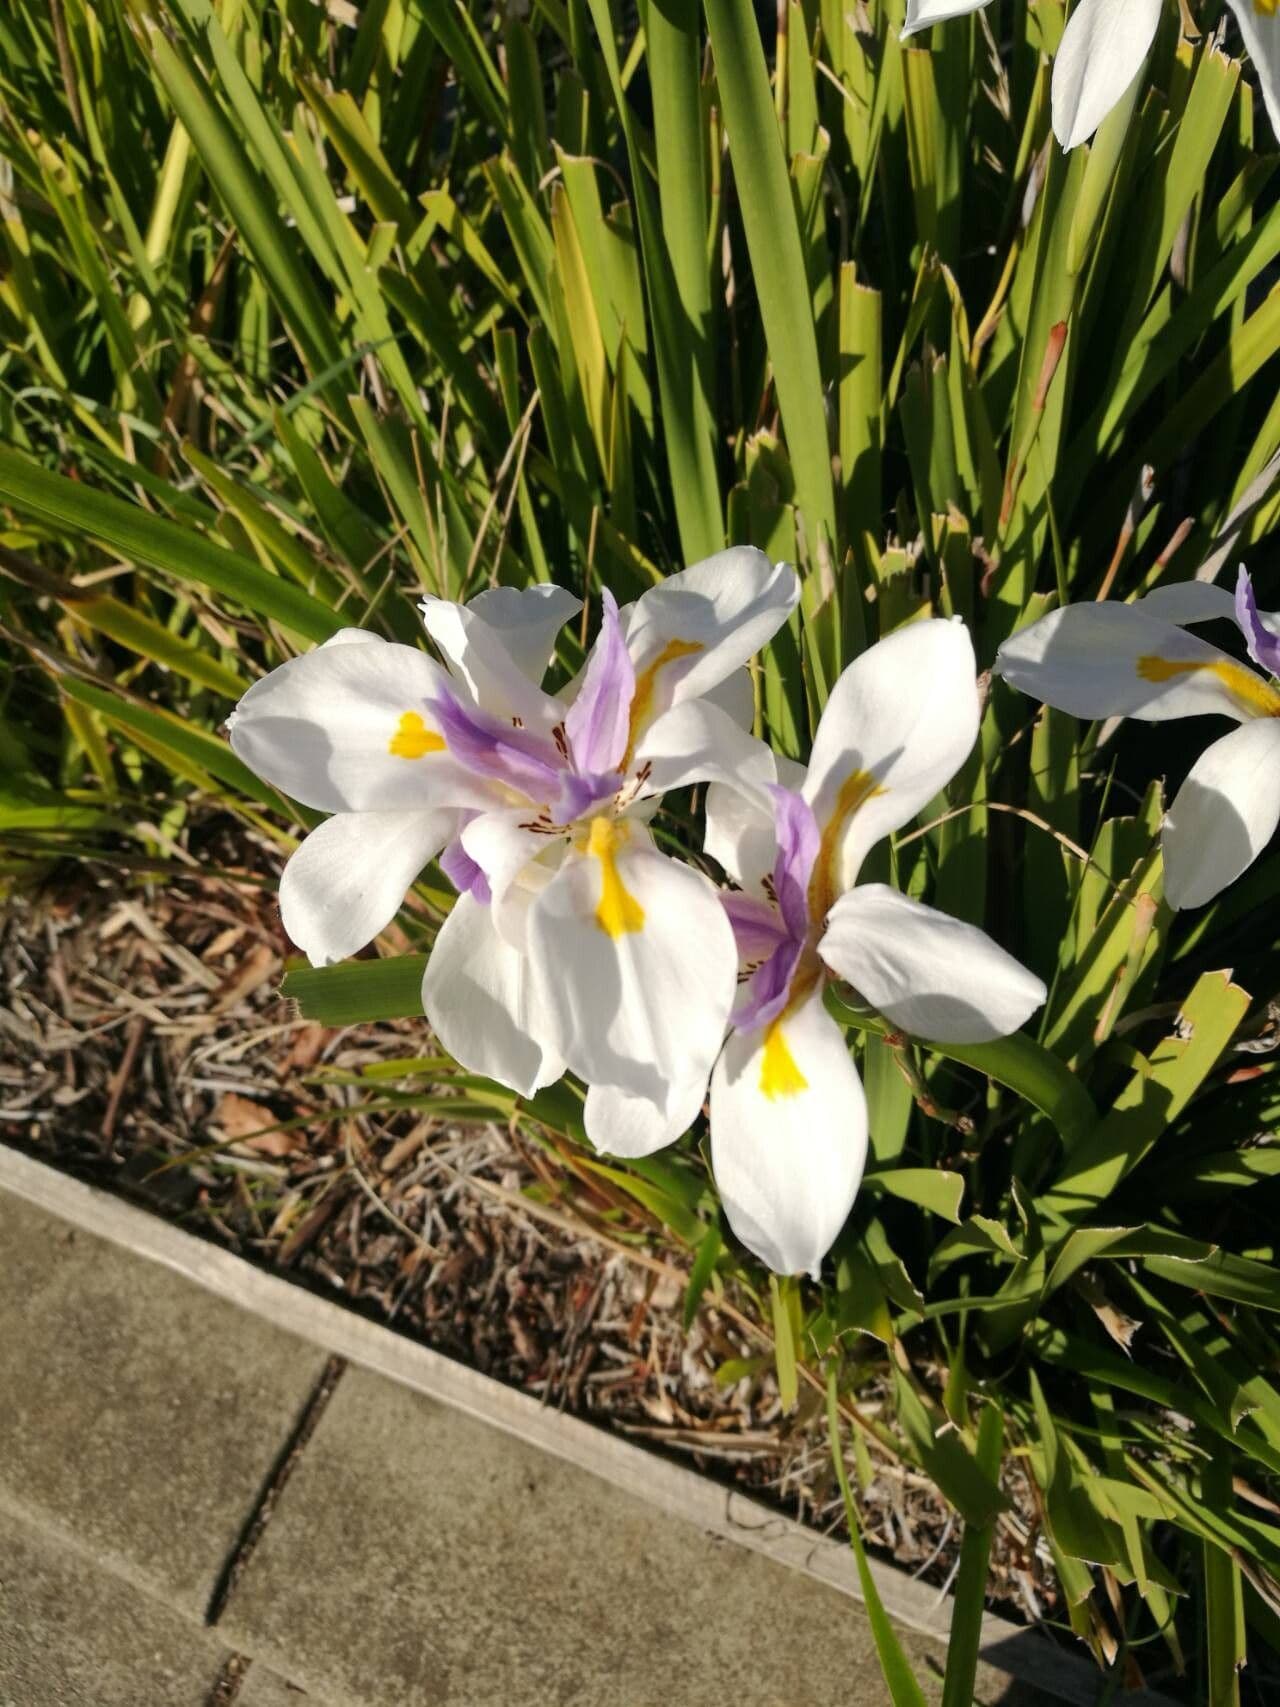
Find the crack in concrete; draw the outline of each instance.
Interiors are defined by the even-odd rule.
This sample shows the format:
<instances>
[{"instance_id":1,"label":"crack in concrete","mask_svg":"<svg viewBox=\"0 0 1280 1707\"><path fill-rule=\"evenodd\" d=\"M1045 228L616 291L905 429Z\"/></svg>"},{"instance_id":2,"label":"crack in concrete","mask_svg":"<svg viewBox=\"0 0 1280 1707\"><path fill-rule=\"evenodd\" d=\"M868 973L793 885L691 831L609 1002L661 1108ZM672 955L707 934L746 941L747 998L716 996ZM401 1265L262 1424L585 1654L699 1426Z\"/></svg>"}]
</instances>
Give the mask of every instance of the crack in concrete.
<instances>
[{"instance_id":1,"label":"crack in concrete","mask_svg":"<svg viewBox=\"0 0 1280 1707\"><path fill-rule=\"evenodd\" d=\"M328 1360L266 1477L253 1508L215 1582L205 1613L204 1624L211 1629L217 1625L270 1520L279 1499L318 1424L347 1365L345 1358L333 1354ZM232 1701L240 1685L237 1678L228 1701Z\"/></svg>"}]
</instances>

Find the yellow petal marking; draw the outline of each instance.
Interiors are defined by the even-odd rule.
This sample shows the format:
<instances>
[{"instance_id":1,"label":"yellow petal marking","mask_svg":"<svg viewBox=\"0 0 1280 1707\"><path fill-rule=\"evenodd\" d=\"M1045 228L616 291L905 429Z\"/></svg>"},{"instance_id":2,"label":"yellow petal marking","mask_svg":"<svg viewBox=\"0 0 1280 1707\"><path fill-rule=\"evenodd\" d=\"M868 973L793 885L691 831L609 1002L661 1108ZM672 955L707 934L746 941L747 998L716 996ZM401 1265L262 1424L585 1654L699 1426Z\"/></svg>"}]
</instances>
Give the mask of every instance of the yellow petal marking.
<instances>
[{"instance_id":1,"label":"yellow petal marking","mask_svg":"<svg viewBox=\"0 0 1280 1707\"><path fill-rule=\"evenodd\" d=\"M591 819L586 851L598 859L601 867L601 892L595 915L598 927L615 940L626 934L642 932L645 920L644 910L623 884L616 867L616 853L629 837L628 827L602 815Z\"/></svg>"},{"instance_id":2,"label":"yellow petal marking","mask_svg":"<svg viewBox=\"0 0 1280 1707\"><path fill-rule=\"evenodd\" d=\"M771 1101L796 1095L808 1089L808 1083L795 1061L783 1032L781 1018L770 1023L765 1033L759 1087L762 1094Z\"/></svg>"},{"instance_id":3,"label":"yellow petal marking","mask_svg":"<svg viewBox=\"0 0 1280 1707\"><path fill-rule=\"evenodd\" d=\"M390 740L388 750L391 755L411 760L419 759L426 754L445 750L446 744L442 735L427 728L421 716L415 711L406 711L401 716L397 730Z\"/></svg>"},{"instance_id":4,"label":"yellow petal marking","mask_svg":"<svg viewBox=\"0 0 1280 1707\"><path fill-rule=\"evenodd\" d=\"M1253 0L1254 10L1262 16L1273 17L1280 13L1280 0Z\"/></svg>"},{"instance_id":5,"label":"yellow petal marking","mask_svg":"<svg viewBox=\"0 0 1280 1707\"><path fill-rule=\"evenodd\" d=\"M1280 717L1280 691L1243 666L1227 660L1211 661L1170 660L1156 655L1143 655L1137 659L1137 672L1141 679L1154 683L1162 683L1184 675L1208 671L1217 677L1236 704L1251 718Z\"/></svg>"},{"instance_id":6,"label":"yellow petal marking","mask_svg":"<svg viewBox=\"0 0 1280 1707\"><path fill-rule=\"evenodd\" d=\"M819 852L810 881L809 896L810 919L817 925L824 921L841 891L839 867L841 839L849 822L866 801L885 792L869 772L860 769L851 772L841 785L834 807L823 828Z\"/></svg>"},{"instance_id":7,"label":"yellow petal marking","mask_svg":"<svg viewBox=\"0 0 1280 1707\"><path fill-rule=\"evenodd\" d=\"M618 769L628 771L634 757L635 748L650 719L657 681L662 670L672 662L699 653L705 649L703 643L674 639L666 644L653 660L638 673L630 711L628 748Z\"/></svg>"}]
</instances>

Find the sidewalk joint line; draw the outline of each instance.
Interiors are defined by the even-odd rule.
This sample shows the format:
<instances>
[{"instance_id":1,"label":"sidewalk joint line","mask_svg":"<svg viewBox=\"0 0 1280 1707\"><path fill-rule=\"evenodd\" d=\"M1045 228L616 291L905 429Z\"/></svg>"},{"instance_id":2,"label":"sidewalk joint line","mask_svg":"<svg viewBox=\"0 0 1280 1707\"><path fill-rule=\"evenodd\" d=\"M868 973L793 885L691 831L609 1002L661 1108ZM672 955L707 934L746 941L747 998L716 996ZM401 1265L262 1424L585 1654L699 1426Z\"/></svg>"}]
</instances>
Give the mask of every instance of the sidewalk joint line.
<instances>
[{"instance_id":1,"label":"sidewalk joint line","mask_svg":"<svg viewBox=\"0 0 1280 1707\"><path fill-rule=\"evenodd\" d=\"M275 1459L252 1510L213 1587L204 1618L205 1627L212 1628L217 1625L269 1522L280 1497L318 1424L347 1365L347 1359L331 1354Z\"/></svg>"}]
</instances>

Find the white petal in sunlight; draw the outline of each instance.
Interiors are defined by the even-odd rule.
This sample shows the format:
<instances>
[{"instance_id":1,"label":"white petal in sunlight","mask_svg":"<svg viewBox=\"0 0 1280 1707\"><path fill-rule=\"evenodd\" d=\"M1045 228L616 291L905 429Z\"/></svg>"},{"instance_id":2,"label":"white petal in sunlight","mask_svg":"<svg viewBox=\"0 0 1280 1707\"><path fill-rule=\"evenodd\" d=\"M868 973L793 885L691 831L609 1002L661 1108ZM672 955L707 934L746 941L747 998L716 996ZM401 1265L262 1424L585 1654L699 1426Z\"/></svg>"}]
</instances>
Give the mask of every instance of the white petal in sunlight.
<instances>
[{"instance_id":1,"label":"white petal in sunlight","mask_svg":"<svg viewBox=\"0 0 1280 1707\"><path fill-rule=\"evenodd\" d=\"M287 862L280 882L280 911L285 932L315 966L329 965L353 955L390 924L417 876L455 834L459 815L453 810L432 811L338 813L312 830Z\"/></svg>"},{"instance_id":2,"label":"white petal in sunlight","mask_svg":"<svg viewBox=\"0 0 1280 1707\"><path fill-rule=\"evenodd\" d=\"M585 1129L589 1138L599 1153L626 1158L646 1157L676 1141L690 1128L698 1116L707 1093L707 1078L705 1074L682 1086L670 1086L657 1101L606 1085L590 1085L585 1102Z\"/></svg>"},{"instance_id":3,"label":"white petal in sunlight","mask_svg":"<svg viewBox=\"0 0 1280 1707\"><path fill-rule=\"evenodd\" d=\"M458 898L437 936L423 981L422 1000L427 1019L443 1048L465 1069L497 1081L525 1096L559 1079L565 1066L546 1034L541 1007L533 992L528 959L496 933L491 909L464 895Z\"/></svg>"},{"instance_id":4,"label":"white petal in sunlight","mask_svg":"<svg viewBox=\"0 0 1280 1707\"><path fill-rule=\"evenodd\" d=\"M643 792L656 795L698 782L724 783L755 795L762 803L768 800L766 789L778 779L772 750L739 725L723 710L705 700L690 700L674 706L652 724L635 753L635 766L649 770Z\"/></svg>"},{"instance_id":5,"label":"white petal in sunlight","mask_svg":"<svg viewBox=\"0 0 1280 1707\"><path fill-rule=\"evenodd\" d=\"M1192 580L1158 587L1136 602L1135 608L1147 614L1181 626L1222 619L1235 623L1234 595L1224 587L1212 583Z\"/></svg>"},{"instance_id":6,"label":"white petal in sunlight","mask_svg":"<svg viewBox=\"0 0 1280 1707\"><path fill-rule=\"evenodd\" d=\"M661 1102L669 1085L686 1085L708 1073L720 1046L736 989L737 957L732 928L707 877L657 852L647 831L638 822L595 817L530 911L528 940L540 997L560 1050L572 1070L589 1083L613 1086Z\"/></svg>"},{"instance_id":7,"label":"white petal in sunlight","mask_svg":"<svg viewBox=\"0 0 1280 1707\"><path fill-rule=\"evenodd\" d=\"M448 685L444 671L421 650L371 639L362 645L352 640L334 645L332 641L279 667L248 689L228 722L230 744L238 756L258 775L301 803L325 812L419 810L494 803L494 787L466 771L449 754L440 731L434 726L429 703Z\"/></svg>"},{"instance_id":8,"label":"white petal in sunlight","mask_svg":"<svg viewBox=\"0 0 1280 1707\"><path fill-rule=\"evenodd\" d=\"M641 738L651 723L671 705L706 693L736 673L776 633L799 601L799 582L790 564L771 565L762 552L750 547L733 547L668 578L642 595L623 615L627 644L636 669L636 695L633 704L633 741Z\"/></svg>"},{"instance_id":9,"label":"white petal in sunlight","mask_svg":"<svg viewBox=\"0 0 1280 1707\"><path fill-rule=\"evenodd\" d=\"M1225 888L1254 861L1270 841L1280 821L1280 721L1273 718L1250 722L1213 743L1193 766L1166 817L1163 836L1167 901L1177 909L1202 906Z\"/></svg>"},{"instance_id":10,"label":"white petal in sunlight","mask_svg":"<svg viewBox=\"0 0 1280 1707\"><path fill-rule=\"evenodd\" d=\"M762 801L757 790L746 793L725 783L713 783L706 791L704 852L717 861L731 880L744 890L757 893L774 867L777 852L772 799ZM774 754L776 781L794 792L801 792L806 769L789 758Z\"/></svg>"},{"instance_id":11,"label":"white petal in sunlight","mask_svg":"<svg viewBox=\"0 0 1280 1707\"><path fill-rule=\"evenodd\" d=\"M704 852L717 861L731 880L747 891L759 891L773 868L776 857L776 840L772 804L726 784L715 783L706 792Z\"/></svg>"},{"instance_id":12,"label":"white petal in sunlight","mask_svg":"<svg viewBox=\"0 0 1280 1707\"><path fill-rule=\"evenodd\" d=\"M745 666L732 673L702 696L706 702L714 705L724 711L742 728L750 729L753 723L755 706L751 671Z\"/></svg>"},{"instance_id":13,"label":"white petal in sunlight","mask_svg":"<svg viewBox=\"0 0 1280 1707\"><path fill-rule=\"evenodd\" d=\"M457 677L465 683L478 704L488 712L504 718L519 719L524 728L547 733L564 717L565 708L558 700L543 693L519 665L508 646L512 631L501 632L491 626L474 606L428 596L420 602L424 625Z\"/></svg>"},{"instance_id":14,"label":"white petal in sunlight","mask_svg":"<svg viewBox=\"0 0 1280 1707\"><path fill-rule=\"evenodd\" d=\"M1227 0L1238 23L1257 75L1274 137L1280 143L1280 9L1269 0Z\"/></svg>"},{"instance_id":15,"label":"white petal in sunlight","mask_svg":"<svg viewBox=\"0 0 1280 1707\"><path fill-rule=\"evenodd\" d=\"M906 22L901 33L904 40L934 24L971 13L988 4L990 0L907 0Z\"/></svg>"},{"instance_id":16,"label":"white petal in sunlight","mask_svg":"<svg viewBox=\"0 0 1280 1707\"><path fill-rule=\"evenodd\" d=\"M866 1001L896 1025L918 1037L945 1043L980 1043L1004 1037L1017 1031L1046 998L1045 984L982 931L880 884L867 884L838 899L818 951L831 969L855 988Z\"/></svg>"},{"instance_id":17,"label":"white petal in sunlight","mask_svg":"<svg viewBox=\"0 0 1280 1707\"><path fill-rule=\"evenodd\" d=\"M566 590L550 583L536 583L524 588L498 586L484 590L468 601L467 608L478 616L499 636L511 658L532 683L540 684L550 661L560 630L569 619L581 610L581 600Z\"/></svg>"},{"instance_id":18,"label":"white petal in sunlight","mask_svg":"<svg viewBox=\"0 0 1280 1707\"><path fill-rule=\"evenodd\" d=\"M1268 713L1270 704L1280 711L1280 696L1250 668L1169 621L1127 604L1088 602L1055 611L1008 639L999 649L995 670L1016 688L1059 709L1090 719L1126 715L1152 722L1213 712L1241 721Z\"/></svg>"},{"instance_id":19,"label":"white petal in sunlight","mask_svg":"<svg viewBox=\"0 0 1280 1707\"><path fill-rule=\"evenodd\" d=\"M819 893L830 898L851 886L868 847L915 816L954 775L971 750L978 732L979 710L973 645L963 623L926 619L897 630L859 656L841 675L829 698L816 733L803 792L823 832L822 873L815 873Z\"/></svg>"},{"instance_id":20,"label":"white petal in sunlight","mask_svg":"<svg viewBox=\"0 0 1280 1707\"><path fill-rule=\"evenodd\" d=\"M464 850L483 871L495 900L501 900L507 890L528 864L547 851L553 838L528 827L533 820L530 807L526 806L479 814L467 822L460 833Z\"/></svg>"},{"instance_id":21,"label":"white petal in sunlight","mask_svg":"<svg viewBox=\"0 0 1280 1707\"><path fill-rule=\"evenodd\" d=\"M1149 52L1159 24L1163 0L1080 0L1066 27L1055 58L1052 79L1052 114L1054 134L1065 151L1088 140L1138 76Z\"/></svg>"},{"instance_id":22,"label":"white petal in sunlight","mask_svg":"<svg viewBox=\"0 0 1280 1707\"><path fill-rule=\"evenodd\" d=\"M728 1218L737 1237L775 1272L786 1274L805 1272L817 1278L821 1262L845 1222L861 1180L867 1149L866 1101L842 1031L824 1008L820 988L796 1009L759 1031L732 1034L711 1079L711 1149L713 1173Z\"/></svg>"},{"instance_id":23,"label":"white petal in sunlight","mask_svg":"<svg viewBox=\"0 0 1280 1707\"><path fill-rule=\"evenodd\" d=\"M525 950L527 943L528 910L532 896L549 882L567 850L567 838L528 830L529 809L518 809L480 814L469 820L460 832L464 851L480 867L489 885L494 929L514 948Z\"/></svg>"}]
</instances>

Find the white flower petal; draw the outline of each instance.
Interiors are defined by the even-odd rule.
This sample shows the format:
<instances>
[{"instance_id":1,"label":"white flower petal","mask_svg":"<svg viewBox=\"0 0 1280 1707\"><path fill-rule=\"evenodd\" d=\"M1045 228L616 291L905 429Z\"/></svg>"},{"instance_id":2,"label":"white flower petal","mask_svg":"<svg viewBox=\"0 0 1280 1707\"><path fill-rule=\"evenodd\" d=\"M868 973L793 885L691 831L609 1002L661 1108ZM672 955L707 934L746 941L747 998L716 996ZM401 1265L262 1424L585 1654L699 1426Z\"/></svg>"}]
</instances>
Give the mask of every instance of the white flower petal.
<instances>
[{"instance_id":1,"label":"white flower petal","mask_svg":"<svg viewBox=\"0 0 1280 1707\"><path fill-rule=\"evenodd\" d=\"M495 786L470 774L451 757L431 719L430 704L448 684L443 670L421 650L368 637L361 643L336 639L278 667L247 690L227 724L232 749L255 773L301 803L325 812L429 810L447 806L481 806L494 803Z\"/></svg>"},{"instance_id":2,"label":"white flower petal","mask_svg":"<svg viewBox=\"0 0 1280 1707\"><path fill-rule=\"evenodd\" d=\"M755 700L750 668L744 666L710 689L702 696L707 702L717 706L724 711L741 727L749 730L754 722Z\"/></svg>"},{"instance_id":3,"label":"white flower petal","mask_svg":"<svg viewBox=\"0 0 1280 1707\"><path fill-rule=\"evenodd\" d=\"M626 1158L640 1158L654 1153L679 1139L697 1119L707 1092L707 1078L705 1074L684 1085L671 1085L655 1100L633 1094L613 1086L593 1085L588 1088L585 1104L585 1128L589 1138L599 1153Z\"/></svg>"},{"instance_id":4,"label":"white flower petal","mask_svg":"<svg viewBox=\"0 0 1280 1707\"><path fill-rule=\"evenodd\" d=\"M528 905L532 895L546 885L563 858L568 843L564 835L550 835L528 829L531 819L528 807L480 814L465 824L460 834L463 848L482 870L490 888L495 928L513 947L524 950L526 944ZM517 888L528 892L522 895L516 893Z\"/></svg>"},{"instance_id":5,"label":"white flower petal","mask_svg":"<svg viewBox=\"0 0 1280 1707\"><path fill-rule=\"evenodd\" d=\"M1163 832L1166 895L1170 905L1176 909L1201 906L1223 890L1255 860L1273 836L1280 821L1280 721L1270 718L1249 722L1210 745L1190 771L1166 817Z\"/></svg>"},{"instance_id":6,"label":"white flower petal","mask_svg":"<svg viewBox=\"0 0 1280 1707\"><path fill-rule=\"evenodd\" d=\"M1047 997L1044 983L981 931L881 884L867 884L840 897L833 909L818 951L829 966L856 989L868 1003L908 1033L938 1042L977 1043L1007 1037L1018 1030Z\"/></svg>"},{"instance_id":7,"label":"white flower petal","mask_svg":"<svg viewBox=\"0 0 1280 1707\"><path fill-rule=\"evenodd\" d=\"M1265 713L1271 698L1280 710L1280 699L1255 672L1191 633L1136 606L1089 602L1054 612L1016 634L999 648L995 669L1014 687L1061 710L1090 719L1129 715L1149 722L1214 712L1241 721Z\"/></svg>"},{"instance_id":8,"label":"white flower petal","mask_svg":"<svg viewBox=\"0 0 1280 1707\"><path fill-rule=\"evenodd\" d=\"M727 875L742 889L755 892L762 889L764 879L772 873L777 853L773 801L761 798L758 788L745 791L730 784L713 782L706 791L704 811L705 823L703 851L718 862ZM773 754L777 782L793 792L802 791L806 768L783 755Z\"/></svg>"},{"instance_id":9,"label":"white flower petal","mask_svg":"<svg viewBox=\"0 0 1280 1707\"><path fill-rule=\"evenodd\" d=\"M479 814L466 823L461 832L461 841L466 852L483 871L495 899L500 899L528 864L546 852L554 838L529 828L534 821L531 808L526 806Z\"/></svg>"},{"instance_id":10,"label":"white flower petal","mask_svg":"<svg viewBox=\"0 0 1280 1707\"><path fill-rule=\"evenodd\" d=\"M634 755L636 768L649 767L644 792L657 795L698 782L717 782L739 788L767 801L766 788L777 780L773 752L721 709L706 700L691 700L675 705L653 722Z\"/></svg>"},{"instance_id":11,"label":"white flower petal","mask_svg":"<svg viewBox=\"0 0 1280 1707\"><path fill-rule=\"evenodd\" d=\"M906 22L901 33L903 41L934 24L977 11L987 4L990 0L907 0Z\"/></svg>"},{"instance_id":12,"label":"white flower petal","mask_svg":"<svg viewBox=\"0 0 1280 1707\"><path fill-rule=\"evenodd\" d=\"M714 1071L711 1090L711 1157L716 1183L730 1223L738 1238L777 1273L818 1273L823 1258L843 1226L854 1201L868 1151L865 1097L842 1031L824 1009L820 988L794 1011L764 1030L732 1034Z\"/></svg>"},{"instance_id":13,"label":"white flower petal","mask_svg":"<svg viewBox=\"0 0 1280 1707\"><path fill-rule=\"evenodd\" d=\"M1266 108L1274 136L1280 142L1280 11L1273 6L1267 11L1259 0L1227 0L1236 17L1259 79Z\"/></svg>"},{"instance_id":14,"label":"white flower petal","mask_svg":"<svg viewBox=\"0 0 1280 1707\"><path fill-rule=\"evenodd\" d=\"M851 886L866 851L874 842L905 824L954 776L973 746L980 718L972 640L962 623L925 619L895 631L857 658L838 679L819 722L803 790L823 832L823 872L814 873L821 889L834 895Z\"/></svg>"},{"instance_id":15,"label":"white flower petal","mask_svg":"<svg viewBox=\"0 0 1280 1707\"><path fill-rule=\"evenodd\" d=\"M695 870L657 852L646 830L633 821L600 817L531 907L528 944L543 1001L559 1047L571 1069L588 1083L609 1085L660 1101L671 1084L687 1085L709 1071L721 1043L736 989L737 957L732 930L710 882Z\"/></svg>"},{"instance_id":16,"label":"white flower petal","mask_svg":"<svg viewBox=\"0 0 1280 1707\"><path fill-rule=\"evenodd\" d=\"M773 868L777 856L773 812L769 804L730 785L714 782L706 791L704 852L717 861L729 877L744 890L758 891Z\"/></svg>"},{"instance_id":17,"label":"white flower petal","mask_svg":"<svg viewBox=\"0 0 1280 1707\"><path fill-rule=\"evenodd\" d=\"M422 997L425 1014L441 1045L468 1071L483 1075L526 1096L556 1080L563 1074L564 1064L546 1035L527 957L509 945L496 931L491 909L461 894L438 933L423 980Z\"/></svg>"},{"instance_id":18,"label":"white flower petal","mask_svg":"<svg viewBox=\"0 0 1280 1707\"><path fill-rule=\"evenodd\" d=\"M325 641L321 643L321 648L372 642L379 644L385 644L382 636L365 629L351 627L338 630Z\"/></svg>"},{"instance_id":19,"label":"white flower petal","mask_svg":"<svg viewBox=\"0 0 1280 1707\"><path fill-rule=\"evenodd\" d=\"M1052 80L1052 115L1054 132L1065 151L1088 140L1140 73L1158 28L1163 0L1080 0L1066 27L1055 58Z\"/></svg>"},{"instance_id":20,"label":"white flower petal","mask_svg":"<svg viewBox=\"0 0 1280 1707\"><path fill-rule=\"evenodd\" d=\"M517 719L524 727L546 734L565 717L566 708L557 698L544 694L519 665L507 646L511 632L496 631L473 606L428 596L420 602L424 625L457 677L466 683L477 703L486 711L503 718Z\"/></svg>"},{"instance_id":21,"label":"white flower petal","mask_svg":"<svg viewBox=\"0 0 1280 1707\"><path fill-rule=\"evenodd\" d=\"M733 547L676 574L642 594L638 601L620 614L637 677L632 726L634 745L658 716L673 704L705 694L738 671L779 629L799 600L799 583L790 564L771 565L762 552L750 547Z\"/></svg>"},{"instance_id":22,"label":"white flower petal","mask_svg":"<svg viewBox=\"0 0 1280 1707\"><path fill-rule=\"evenodd\" d=\"M581 609L581 600L566 590L551 583L536 583L524 588L498 586L484 590L469 601L466 608L478 616L500 637L510 657L535 686L540 683L550 661L559 632L566 622Z\"/></svg>"},{"instance_id":23,"label":"white flower petal","mask_svg":"<svg viewBox=\"0 0 1280 1707\"><path fill-rule=\"evenodd\" d=\"M286 864L281 877L279 899L284 931L316 967L328 965L354 955L391 923L417 876L456 833L458 814L450 809L431 812L373 812L337 814L313 829Z\"/></svg>"},{"instance_id":24,"label":"white flower petal","mask_svg":"<svg viewBox=\"0 0 1280 1707\"><path fill-rule=\"evenodd\" d=\"M1220 619L1235 621L1235 603L1233 594L1225 588L1214 583L1193 580L1160 586L1136 602L1136 609L1180 626Z\"/></svg>"}]
</instances>

